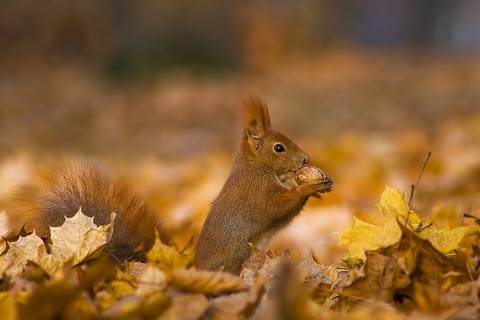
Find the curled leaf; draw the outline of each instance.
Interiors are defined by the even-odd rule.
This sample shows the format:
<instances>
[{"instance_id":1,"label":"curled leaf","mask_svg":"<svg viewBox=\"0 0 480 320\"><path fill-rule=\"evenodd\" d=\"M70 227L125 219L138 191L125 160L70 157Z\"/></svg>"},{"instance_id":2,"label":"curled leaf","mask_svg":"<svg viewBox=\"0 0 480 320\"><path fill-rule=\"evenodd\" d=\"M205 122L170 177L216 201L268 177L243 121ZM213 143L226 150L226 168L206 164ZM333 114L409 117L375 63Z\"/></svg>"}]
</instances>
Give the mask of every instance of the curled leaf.
<instances>
[{"instance_id":1,"label":"curled leaf","mask_svg":"<svg viewBox=\"0 0 480 320\"><path fill-rule=\"evenodd\" d=\"M171 285L178 289L191 292L195 292L208 294L232 292L242 291L247 289L247 285L239 278L227 272L215 272L192 270L179 269L172 272L170 280L171 281Z\"/></svg>"}]
</instances>

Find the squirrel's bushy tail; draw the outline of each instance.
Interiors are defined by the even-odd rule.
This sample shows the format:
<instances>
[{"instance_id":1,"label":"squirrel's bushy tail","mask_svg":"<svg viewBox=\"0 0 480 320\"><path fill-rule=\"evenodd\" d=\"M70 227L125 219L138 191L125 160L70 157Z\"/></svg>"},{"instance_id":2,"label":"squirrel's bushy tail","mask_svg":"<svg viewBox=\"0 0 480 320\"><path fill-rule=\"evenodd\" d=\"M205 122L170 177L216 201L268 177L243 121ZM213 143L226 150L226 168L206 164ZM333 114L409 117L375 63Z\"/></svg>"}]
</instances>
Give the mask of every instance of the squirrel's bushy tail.
<instances>
[{"instance_id":1,"label":"squirrel's bushy tail","mask_svg":"<svg viewBox=\"0 0 480 320\"><path fill-rule=\"evenodd\" d=\"M163 242L169 243L170 239L165 231L158 211L147 205L140 195L132 190L131 186L120 180L112 180L107 177L95 166L84 164L71 164L53 168L47 169L37 173L31 182L20 185L12 192L8 198L5 210L8 233L3 237L10 238L35 231L37 235L43 238L50 237L50 227L59 227L65 222L65 217L73 217L81 207L83 214L94 218L94 224L103 225L110 223L110 213L116 212L113 235L111 241L107 244L106 249L112 257L121 261L128 259L144 259L144 253L150 249L155 240L155 231L158 230Z\"/></svg>"}]
</instances>

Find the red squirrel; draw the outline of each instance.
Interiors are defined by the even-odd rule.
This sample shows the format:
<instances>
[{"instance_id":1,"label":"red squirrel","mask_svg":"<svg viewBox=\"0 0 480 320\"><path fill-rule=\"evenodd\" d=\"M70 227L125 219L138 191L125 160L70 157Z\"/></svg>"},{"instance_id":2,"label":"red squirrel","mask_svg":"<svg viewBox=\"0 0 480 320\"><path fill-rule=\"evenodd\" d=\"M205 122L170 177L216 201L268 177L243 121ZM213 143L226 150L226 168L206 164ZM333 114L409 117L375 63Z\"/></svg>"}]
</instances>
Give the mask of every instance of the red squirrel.
<instances>
[{"instance_id":1,"label":"red squirrel","mask_svg":"<svg viewBox=\"0 0 480 320\"><path fill-rule=\"evenodd\" d=\"M264 249L273 235L288 224L300 211L309 197L330 191L332 183L329 177L315 184L293 185L286 181L309 162L308 155L286 136L272 128L267 107L259 98L250 97L243 100L241 109L244 125L243 138L229 177L219 195L213 203L198 240L195 259L199 269L214 270L224 269L234 274L239 274L243 264L251 254L251 245ZM37 236L46 239L50 237L50 227L60 227L65 220L64 216L71 217L81 208L83 213L93 218L97 225L110 224L110 213L116 212L113 235L105 250L115 260L145 260L145 254L154 244L156 230L164 243L171 244L170 237L163 227L161 216L124 182L110 180L95 167L84 165L67 165L63 167L40 173L32 182L19 186L10 196L5 209L7 234L1 235L9 241L34 231Z\"/></svg>"},{"instance_id":2,"label":"red squirrel","mask_svg":"<svg viewBox=\"0 0 480 320\"><path fill-rule=\"evenodd\" d=\"M268 107L258 97L248 97L242 101L241 111L244 127L241 143L229 176L222 190L212 204L196 246L196 261L198 269L215 270L221 269L239 275L243 264L252 255L252 246L264 250L274 234L286 226L298 215L308 198L331 190L332 181L327 177L315 184L293 185L286 180L294 177L296 172L309 162L309 157L288 137L271 127Z\"/></svg>"}]
</instances>

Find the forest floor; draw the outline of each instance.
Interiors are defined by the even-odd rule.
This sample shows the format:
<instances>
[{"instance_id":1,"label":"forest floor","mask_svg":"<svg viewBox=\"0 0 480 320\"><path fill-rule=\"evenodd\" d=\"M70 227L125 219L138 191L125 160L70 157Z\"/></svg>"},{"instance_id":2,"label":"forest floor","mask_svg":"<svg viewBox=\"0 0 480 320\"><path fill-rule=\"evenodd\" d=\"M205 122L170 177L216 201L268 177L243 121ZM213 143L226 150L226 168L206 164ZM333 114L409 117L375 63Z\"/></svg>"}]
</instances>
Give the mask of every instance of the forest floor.
<instances>
[{"instance_id":1,"label":"forest floor","mask_svg":"<svg viewBox=\"0 0 480 320\"><path fill-rule=\"evenodd\" d=\"M250 93L259 94L269 107L273 126L288 135L310 155L311 163L324 171L334 180L333 191L323 196L322 201L311 199L299 216L273 239L270 248L279 254L290 249L295 259L304 260L312 253L318 263L341 266L348 249L340 245L337 234L354 224L354 217L381 225L385 219L377 206L385 186L396 186L408 201L411 195L411 185L417 185L410 208L426 221L439 228L469 225L475 228L474 221L463 217L465 213L480 217L480 74L480 64L477 59L432 58L427 55L393 52L333 50L311 57L297 57L271 65L260 72L247 71L217 74L192 74L186 71L171 72L151 81L113 83L105 80L95 71L75 65L60 65L55 68L22 69L0 76L0 204L5 203L5 196L13 185L29 177L36 166L71 160L92 161L99 164L111 176L125 178L164 214L167 227L173 232L179 248L185 247L192 237L197 238L210 205L226 179L240 138L241 127L237 117L239 98ZM422 168L429 152L431 156L419 181ZM468 243L475 244L477 230Z\"/></svg>"}]
</instances>

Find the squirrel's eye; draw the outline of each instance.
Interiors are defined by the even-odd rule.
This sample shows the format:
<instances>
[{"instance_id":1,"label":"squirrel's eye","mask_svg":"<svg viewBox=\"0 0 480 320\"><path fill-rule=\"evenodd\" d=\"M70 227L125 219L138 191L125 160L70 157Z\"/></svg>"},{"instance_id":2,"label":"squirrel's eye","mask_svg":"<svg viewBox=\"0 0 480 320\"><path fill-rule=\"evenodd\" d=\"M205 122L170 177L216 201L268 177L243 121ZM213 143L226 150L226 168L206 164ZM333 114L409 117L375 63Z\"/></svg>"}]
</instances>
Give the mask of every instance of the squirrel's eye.
<instances>
[{"instance_id":1,"label":"squirrel's eye","mask_svg":"<svg viewBox=\"0 0 480 320\"><path fill-rule=\"evenodd\" d=\"M277 152L282 152L286 151L285 147L281 144L277 144L274 146L274 150Z\"/></svg>"}]
</instances>

